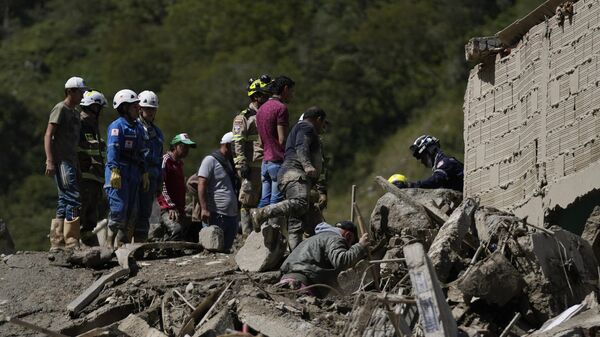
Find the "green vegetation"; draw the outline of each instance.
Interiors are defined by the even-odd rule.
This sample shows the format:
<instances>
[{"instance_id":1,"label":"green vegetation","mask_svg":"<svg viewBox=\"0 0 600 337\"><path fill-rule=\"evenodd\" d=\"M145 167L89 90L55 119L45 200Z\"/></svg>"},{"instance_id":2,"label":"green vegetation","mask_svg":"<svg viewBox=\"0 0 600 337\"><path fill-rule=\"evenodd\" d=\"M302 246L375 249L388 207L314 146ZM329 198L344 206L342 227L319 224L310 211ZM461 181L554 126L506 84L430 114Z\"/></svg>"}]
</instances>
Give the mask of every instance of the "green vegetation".
<instances>
[{"instance_id":1,"label":"green vegetation","mask_svg":"<svg viewBox=\"0 0 600 337\"><path fill-rule=\"evenodd\" d=\"M463 47L469 37L492 34L539 4L531 0L439 0L403 1L377 0L352 2L340 0L280 1L179 0L41 1L12 0L0 3L0 12L5 14L0 33L0 131L3 150L0 155L0 216L6 220L19 249L46 249L46 235L53 210L55 190L51 180L42 176L44 161L42 139L50 109L62 98L62 84L72 75L82 76L90 86L103 92L110 99L121 88L156 90L161 102L157 122L168 139L179 132L187 132L200 144L187 161L187 174L195 170L203 155L215 147L220 136L230 129L233 116L246 105L245 88L247 79L265 73L291 76L297 84L295 101L289 106L293 121L309 106L320 105L330 114L333 125L325 140L331 166L331 203L326 215L330 222L347 216L350 184L359 184L360 202L365 217L379 193L371 183L373 174L388 175L400 170L414 180L427 174L410 156L406 148L417 135L428 132L439 137L448 153L462 158L462 98L469 66L464 62ZM104 127L116 116L110 107L104 111L101 121Z\"/></svg>"}]
</instances>

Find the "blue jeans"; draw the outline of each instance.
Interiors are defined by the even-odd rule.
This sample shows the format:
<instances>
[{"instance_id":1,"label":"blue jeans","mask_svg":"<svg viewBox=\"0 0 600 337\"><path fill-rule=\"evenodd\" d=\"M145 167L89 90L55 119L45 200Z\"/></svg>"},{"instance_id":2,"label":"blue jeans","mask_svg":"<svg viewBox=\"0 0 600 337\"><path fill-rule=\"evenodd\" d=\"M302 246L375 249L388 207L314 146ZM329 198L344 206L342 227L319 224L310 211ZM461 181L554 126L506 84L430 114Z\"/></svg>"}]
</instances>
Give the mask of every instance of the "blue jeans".
<instances>
[{"instance_id":1,"label":"blue jeans","mask_svg":"<svg viewBox=\"0 0 600 337\"><path fill-rule=\"evenodd\" d=\"M277 203L283 200L283 197L278 188L277 176L282 163L277 162L263 161L261 166L261 170L262 190L261 199L259 203L258 208L264 207L268 205Z\"/></svg>"},{"instance_id":2,"label":"blue jeans","mask_svg":"<svg viewBox=\"0 0 600 337\"><path fill-rule=\"evenodd\" d=\"M67 219L65 220L70 221L79 216L81 205L79 185L77 179L77 168L72 164L65 161L60 161L56 168L56 173L54 179L57 186L58 194L58 199L56 213L56 219Z\"/></svg>"},{"instance_id":3,"label":"blue jeans","mask_svg":"<svg viewBox=\"0 0 600 337\"><path fill-rule=\"evenodd\" d=\"M217 226L221 228L224 234L224 250L229 251L232 246L236 236L239 222L237 216L229 216L220 214L215 212L211 212L208 226ZM206 227L206 224L203 224L203 227Z\"/></svg>"}]
</instances>

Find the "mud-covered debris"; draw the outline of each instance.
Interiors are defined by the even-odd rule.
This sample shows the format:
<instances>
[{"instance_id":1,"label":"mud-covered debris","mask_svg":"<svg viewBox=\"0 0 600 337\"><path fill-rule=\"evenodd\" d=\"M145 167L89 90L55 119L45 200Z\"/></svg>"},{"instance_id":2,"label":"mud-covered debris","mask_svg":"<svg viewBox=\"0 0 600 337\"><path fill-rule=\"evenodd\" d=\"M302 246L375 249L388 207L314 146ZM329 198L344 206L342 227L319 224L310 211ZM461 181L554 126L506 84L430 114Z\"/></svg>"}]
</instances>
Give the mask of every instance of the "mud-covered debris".
<instances>
[{"instance_id":1,"label":"mud-covered debris","mask_svg":"<svg viewBox=\"0 0 600 337\"><path fill-rule=\"evenodd\" d=\"M73 265L84 267L93 268L100 268L105 266L112 260L113 256L113 250L106 247L93 247L75 251L67 258L67 262Z\"/></svg>"},{"instance_id":2,"label":"mud-covered debris","mask_svg":"<svg viewBox=\"0 0 600 337\"><path fill-rule=\"evenodd\" d=\"M264 244L264 239L262 233L251 232L243 245L235 256L235 261L241 270L253 272L260 272L272 270L280 264L282 260L287 247L280 235L275 244L273 244L271 248L267 248Z\"/></svg>"},{"instance_id":3,"label":"mud-covered debris","mask_svg":"<svg viewBox=\"0 0 600 337\"><path fill-rule=\"evenodd\" d=\"M582 239L586 240L591 246L594 252L594 254L597 260L600 261L600 206L596 206L593 210L586 222L582 235L581 234Z\"/></svg>"},{"instance_id":4,"label":"mud-covered debris","mask_svg":"<svg viewBox=\"0 0 600 337\"><path fill-rule=\"evenodd\" d=\"M220 227L216 226L209 226L201 229L199 233L199 242L202 247L207 250L213 252L222 252L224 248L224 232Z\"/></svg>"},{"instance_id":5,"label":"mud-covered debris","mask_svg":"<svg viewBox=\"0 0 600 337\"><path fill-rule=\"evenodd\" d=\"M353 267L347 270L341 272L338 276L338 283L343 293L349 294L354 292L360 289L361 285L363 286L373 281L372 273L368 272L367 273L367 269L372 267L367 260L361 260Z\"/></svg>"},{"instance_id":6,"label":"mud-covered debris","mask_svg":"<svg viewBox=\"0 0 600 337\"><path fill-rule=\"evenodd\" d=\"M168 337L164 333L154 328L149 326L147 322L135 315L131 314L118 325L118 330L124 333L129 337Z\"/></svg>"}]
</instances>

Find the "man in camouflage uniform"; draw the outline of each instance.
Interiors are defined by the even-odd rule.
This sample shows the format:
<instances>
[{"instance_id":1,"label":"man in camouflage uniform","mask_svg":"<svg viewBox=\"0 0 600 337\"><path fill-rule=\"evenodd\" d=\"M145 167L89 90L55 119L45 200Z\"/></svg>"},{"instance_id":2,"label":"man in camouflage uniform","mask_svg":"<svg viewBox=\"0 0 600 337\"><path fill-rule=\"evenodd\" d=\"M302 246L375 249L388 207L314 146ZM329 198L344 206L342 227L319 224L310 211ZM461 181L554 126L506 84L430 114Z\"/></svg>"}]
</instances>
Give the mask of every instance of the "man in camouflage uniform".
<instances>
[{"instance_id":1,"label":"man in camouflage uniform","mask_svg":"<svg viewBox=\"0 0 600 337\"><path fill-rule=\"evenodd\" d=\"M252 226L250 218L250 209L257 206L261 196L261 165L263 157L262 145L258 133L256 123L256 113L259 107L267 100L270 95L266 89L271 80L268 75L263 75L257 80L250 79L247 93L250 100L248 108L244 109L234 118L232 131L233 135L234 165L237 172L242 181L239 196L239 200L241 205L240 216L241 229L243 234L249 234L252 230Z\"/></svg>"},{"instance_id":2,"label":"man in camouflage uniform","mask_svg":"<svg viewBox=\"0 0 600 337\"><path fill-rule=\"evenodd\" d=\"M81 238L84 244L91 246L98 245L97 239L92 232L98 220L98 206L103 200L104 169L106 150L106 143L100 136L98 121L102 108L106 106L107 102L103 94L97 91L86 91L80 104L82 110L80 114L81 126L78 151L78 157L81 174L80 184L81 198Z\"/></svg>"}]
</instances>

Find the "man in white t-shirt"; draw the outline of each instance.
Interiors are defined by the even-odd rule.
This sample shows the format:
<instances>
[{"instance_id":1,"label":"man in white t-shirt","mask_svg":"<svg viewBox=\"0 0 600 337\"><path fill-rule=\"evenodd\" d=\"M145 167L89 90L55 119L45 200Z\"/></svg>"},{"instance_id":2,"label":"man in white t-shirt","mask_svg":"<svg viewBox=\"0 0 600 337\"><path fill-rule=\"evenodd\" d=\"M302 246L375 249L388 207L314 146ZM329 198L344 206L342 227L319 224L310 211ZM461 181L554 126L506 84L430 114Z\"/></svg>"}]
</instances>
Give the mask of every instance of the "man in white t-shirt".
<instances>
[{"instance_id":1,"label":"man in white t-shirt","mask_svg":"<svg viewBox=\"0 0 600 337\"><path fill-rule=\"evenodd\" d=\"M239 212L237 196L238 183L236 174L234 170L234 166L231 145L233 138L232 132L228 132L222 137L219 149L204 158L198 171L198 195L201 208L201 220L204 226L216 225L224 231L224 249L227 251L231 248L237 232Z\"/></svg>"}]
</instances>

